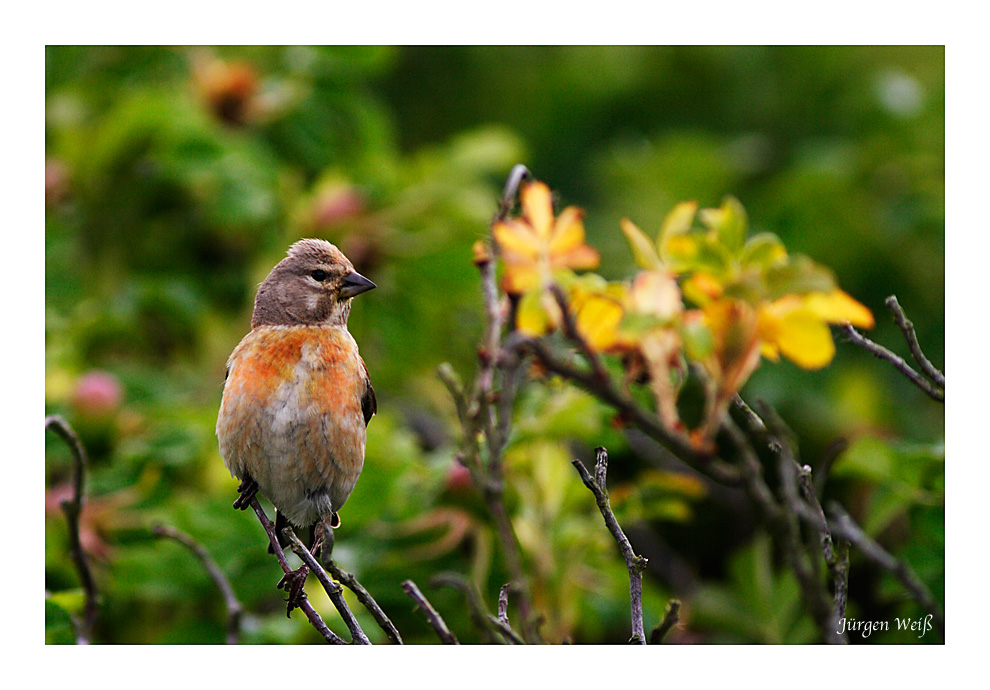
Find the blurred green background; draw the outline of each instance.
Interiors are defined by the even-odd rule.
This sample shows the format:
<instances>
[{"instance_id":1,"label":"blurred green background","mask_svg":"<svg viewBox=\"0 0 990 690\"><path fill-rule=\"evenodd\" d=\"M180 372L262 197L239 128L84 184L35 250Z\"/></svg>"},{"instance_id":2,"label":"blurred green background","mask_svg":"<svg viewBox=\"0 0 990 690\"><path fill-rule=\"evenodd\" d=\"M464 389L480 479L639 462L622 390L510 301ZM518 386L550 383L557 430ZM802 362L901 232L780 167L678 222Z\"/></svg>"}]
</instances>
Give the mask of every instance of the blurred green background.
<instances>
[{"instance_id":1,"label":"blurred green background","mask_svg":"<svg viewBox=\"0 0 990 690\"><path fill-rule=\"evenodd\" d=\"M458 592L427 586L433 573L463 572L480 588L491 609L506 578L481 501L453 460L458 431L452 405L434 373L442 361L471 376L481 324L481 299L470 246L485 233L510 166L522 161L567 204L585 208L589 243L602 252L602 275L619 280L635 270L618 222L625 215L652 235L675 202L692 199L710 207L731 193L746 205L754 231L767 230L836 271L839 284L878 316L872 338L905 356L907 351L882 301L896 293L934 364L944 363L944 51L942 47L313 47L185 48L79 46L46 49L46 414L63 414L80 432L93 460L82 534L103 600L94 640L111 643L211 643L224 641L224 604L205 572L181 546L152 538L148 527L159 521L189 532L213 554L249 612L244 633L248 642L319 642L301 613L286 620L276 565L254 516L231 510L236 484L223 467L214 433L226 357L247 331L255 288L296 238L317 236L335 242L379 288L357 299L350 322L378 393L379 414L370 424L366 467L338 529L334 557L372 592L409 642L437 641L398 585L414 578L463 642L480 641ZM682 621L671 642L802 642L815 638L792 577L783 570L741 493L707 484L636 432L615 428L610 410L576 390L554 382L530 384L521 396L508 461L509 502L549 642L618 643L628 640L628 583L623 562L569 460L609 447L614 506L636 549L650 559L645 588L647 627L656 626L669 596L683 599ZM891 368L841 342L833 365L819 372L764 362L742 394L774 404L800 437L802 460L818 468L836 438L851 442L832 469L825 497L839 499L887 548L910 561L940 602L944 601L944 411ZM72 462L65 446L46 435L46 625L48 642L72 641L64 616L82 605L58 502L65 497ZM853 555L848 616L872 620L921 615L892 579ZM311 583L311 598L333 629L346 632L324 595ZM867 642L935 642L896 630L872 635ZM384 638L359 604L353 605L373 642Z\"/></svg>"}]
</instances>

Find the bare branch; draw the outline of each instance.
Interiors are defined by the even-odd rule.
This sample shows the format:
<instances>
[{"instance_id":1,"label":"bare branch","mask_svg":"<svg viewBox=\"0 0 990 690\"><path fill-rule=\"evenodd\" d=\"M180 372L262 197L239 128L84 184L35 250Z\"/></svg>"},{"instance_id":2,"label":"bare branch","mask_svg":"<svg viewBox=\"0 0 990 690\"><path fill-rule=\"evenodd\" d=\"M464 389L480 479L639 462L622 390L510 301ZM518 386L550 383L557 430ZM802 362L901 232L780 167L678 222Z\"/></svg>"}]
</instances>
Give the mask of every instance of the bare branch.
<instances>
[{"instance_id":1,"label":"bare branch","mask_svg":"<svg viewBox=\"0 0 990 690\"><path fill-rule=\"evenodd\" d=\"M682 603L677 599L671 599L667 605L664 616L658 627L653 630L650 636L650 645L661 644L667 633L676 625L679 620L679 610Z\"/></svg>"},{"instance_id":2,"label":"bare branch","mask_svg":"<svg viewBox=\"0 0 990 690\"><path fill-rule=\"evenodd\" d=\"M224 598L227 611L227 632L226 643L231 645L240 643L243 608L236 596L228 579L206 549L189 535L166 525L157 524L152 527L153 533L158 536L172 539L183 546L192 553L205 569L212 579Z\"/></svg>"},{"instance_id":3,"label":"bare branch","mask_svg":"<svg viewBox=\"0 0 990 690\"><path fill-rule=\"evenodd\" d=\"M924 354L917 339L913 324L907 317L903 309L900 305L895 295L890 295L885 302L894 315L895 321L903 333L913 357L921 369L922 373L930 379L944 391L945 385L945 378L943 373L936 368Z\"/></svg>"},{"instance_id":4,"label":"bare branch","mask_svg":"<svg viewBox=\"0 0 990 690\"><path fill-rule=\"evenodd\" d=\"M340 584L333 581L322 566L303 543L295 534L291 527L286 527L282 531L291 543L291 548L303 561L317 577L334 606L340 614L351 635L352 643L369 646L370 642L356 618L349 608L343 596L343 590Z\"/></svg>"},{"instance_id":5,"label":"bare branch","mask_svg":"<svg viewBox=\"0 0 990 690\"><path fill-rule=\"evenodd\" d=\"M531 173L525 165L521 164L517 164L511 170L504 187L498 213L496 217L497 220L503 220L508 217L515 203L515 199L520 185L522 181L531 177Z\"/></svg>"},{"instance_id":6,"label":"bare branch","mask_svg":"<svg viewBox=\"0 0 990 690\"><path fill-rule=\"evenodd\" d=\"M764 480L762 466L745 436L732 419L727 416L723 427L739 453L746 478L746 489L751 498L764 514L768 528L777 543L782 549L788 565L794 573L800 587L803 601L816 623L824 639L831 643L845 643L844 639L838 632L823 590L823 584L814 571L815 560L810 564L806 561L798 521L800 509L810 510L799 498L796 482L796 465L791 448L789 431L776 425L780 420L774 415L771 423L766 423L739 399L736 407L742 406L752 430L766 435L767 444L778 454L783 499L779 502Z\"/></svg>"},{"instance_id":7,"label":"bare branch","mask_svg":"<svg viewBox=\"0 0 990 690\"><path fill-rule=\"evenodd\" d=\"M835 503L831 503L828 508L832 518L832 532L845 538L861 552L866 558L898 579L912 596L933 619L935 625L944 641L945 632L943 613L928 589L907 563L893 556L863 530L842 507Z\"/></svg>"},{"instance_id":8,"label":"bare branch","mask_svg":"<svg viewBox=\"0 0 990 690\"><path fill-rule=\"evenodd\" d=\"M491 615L476 589L464 576L456 573L442 573L431 579L431 586L446 586L456 589L465 595L471 617L477 627L486 637L489 643L500 643L503 639L510 644L525 644L521 637L514 631L505 619Z\"/></svg>"},{"instance_id":9,"label":"bare branch","mask_svg":"<svg viewBox=\"0 0 990 690\"><path fill-rule=\"evenodd\" d=\"M508 625L508 594L511 587L511 583L505 583L500 589L498 604L498 619Z\"/></svg>"},{"instance_id":10,"label":"bare branch","mask_svg":"<svg viewBox=\"0 0 990 690\"><path fill-rule=\"evenodd\" d=\"M635 553L628 539L619 525L611 509L605 484L607 472L607 450L600 446L596 451L596 480L580 460L575 459L571 462L577 470L583 482L593 494L607 527L613 536L625 561L629 575L631 608L632 636L630 642L636 644L647 644L644 629L642 599L642 575L648 560Z\"/></svg>"},{"instance_id":11,"label":"bare branch","mask_svg":"<svg viewBox=\"0 0 990 690\"><path fill-rule=\"evenodd\" d=\"M267 517L256 496L251 499L249 505L254 511L259 521L265 530L268 536L275 555L286 576L294 572L289 564L277 537L274 525ZM344 640L331 631L307 599L303 598L299 606L313 626L324 638L328 642L332 644L347 644Z\"/></svg>"},{"instance_id":12,"label":"bare branch","mask_svg":"<svg viewBox=\"0 0 990 690\"><path fill-rule=\"evenodd\" d=\"M561 318L565 335L573 342L590 365L593 376L598 380L604 382L610 379L607 370L596 352L578 330L566 296L558 285L553 284L549 287L561 312Z\"/></svg>"},{"instance_id":13,"label":"bare branch","mask_svg":"<svg viewBox=\"0 0 990 690\"><path fill-rule=\"evenodd\" d=\"M434 630L444 644L458 645L459 643L441 616L423 594L412 580L406 580L402 585L403 590L412 598L416 605L423 613L429 624Z\"/></svg>"},{"instance_id":14,"label":"bare branch","mask_svg":"<svg viewBox=\"0 0 990 690\"><path fill-rule=\"evenodd\" d=\"M403 641L397 629L372 596L358 581L354 575L340 568L333 560L327 559L325 566L327 571L339 582L350 589L371 614L392 643L402 645Z\"/></svg>"},{"instance_id":15,"label":"bare branch","mask_svg":"<svg viewBox=\"0 0 990 690\"><path fill-rule=\"evenodd\" d=\"M74 459L72 484L73 490L72 498L61 503L69 528L70 552L79 576L85 599L82 621L76 620L77 644L90 644L98 610L98 597L95 584L87 557L80 541L80 520L85 500L85 473L88 463L86 451L80 439L72 428L62 417L56 415L45 418L45 428L54 432L68 444Z\"/></svg>"},{"instance_id":16,"label":"bare branch","mask_svg":"<svg viewBox=\"0 0 990 690\"><path fill-rule=\"evenodd\" d=\"M896 369L930 397L939 402L944 402L944 390L939 389L919 374L903 359L886 348L865 337L849 324L845 324L841 327L850 342L866 350L878 358L890 362Z\"/></svg>"},{"instance_id":17,"label":"bare branch","mask_svg":"<svg viewBox=\"0 0 990 690\"><path fill-rule=\"evenodd\" d=\"M548 370L561 376L616 409L621 415L680 459L696 470L727 486L735 486L742 483L742 476L738 468L732 466L719 459L693 449L682 439L665 428L656 417L619 390L610 379L602 380L592 373L557 357L543 339L527 339L518 345L531 351Z\"/></svg>"},{"instance_id":18,"label":"bare branch","mask_svg":"<svg viewBox=\"0 0 990 690\"><path fill-rule=\"evenodd\" d=\"M498 604L498 614L494 621L497 625L499 632L503 634L507 641L514 644L524 644L524 641L512 630L508 617L508 595L509 591L512 587L512 583L506 583L500 589Z\"/></svg>"}]
</instances>

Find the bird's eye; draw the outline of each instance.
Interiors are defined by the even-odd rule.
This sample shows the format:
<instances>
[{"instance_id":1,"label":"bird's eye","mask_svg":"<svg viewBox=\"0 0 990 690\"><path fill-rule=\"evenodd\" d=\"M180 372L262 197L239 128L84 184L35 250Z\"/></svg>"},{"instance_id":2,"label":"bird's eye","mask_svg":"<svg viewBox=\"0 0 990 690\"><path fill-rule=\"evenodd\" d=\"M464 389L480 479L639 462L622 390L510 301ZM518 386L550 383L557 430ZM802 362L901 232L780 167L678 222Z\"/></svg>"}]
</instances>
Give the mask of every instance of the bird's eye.
<instances>
[{"instance_id":1,"label":"bird's eye","mask_svg":"<svg viewBox=\"0 0 990 690\"><path fill-rule=\"evenodd\" d=\"M327 279L328 275L325 271L321 269L317 269L311 273L311 277L316 281L321 282Z\"/></svg>"}]
</instances>

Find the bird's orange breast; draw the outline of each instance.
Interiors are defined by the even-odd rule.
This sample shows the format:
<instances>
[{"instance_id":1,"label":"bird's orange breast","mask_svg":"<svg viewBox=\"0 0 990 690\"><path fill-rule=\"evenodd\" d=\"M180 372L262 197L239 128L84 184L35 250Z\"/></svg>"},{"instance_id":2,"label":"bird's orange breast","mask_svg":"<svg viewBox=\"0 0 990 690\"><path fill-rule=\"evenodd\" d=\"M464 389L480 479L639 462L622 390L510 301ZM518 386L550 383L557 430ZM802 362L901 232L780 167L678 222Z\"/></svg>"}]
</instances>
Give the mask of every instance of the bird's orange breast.
<instances>
[{"instance_id":1,"label":"bird's orange breast","mask_svg":"<svg viewBox=\"0 0 990 690\"><path fill-rule=\"evenodd\" d=\"M343 413L352 410L360 412L360 401L365 385L356 344L344 329L301 326L265 326L255 329L245 337L230 357L228 380L225 386L225 399L228 391L261 402L267 401L280 387L296 378L300 366L306 371L299 378L301 398Z\"/></svg>"},{"instance_id":2,"label":"bird's orange breast","mask_svg":"<svg viewBox=\"0 0 990 690\"><path fill-rule=\"evenodd\" d=\"M345 502L363 467L366 433L361 401L368 384L356 343L345 328L308 326L260 326L249 332L230 356L217 430L224 461L235 476L249 474L258 482L262 492L298 524L311 524L308 494L324 489L332 498L335 511Z\"/></svg>"}]
</instances>

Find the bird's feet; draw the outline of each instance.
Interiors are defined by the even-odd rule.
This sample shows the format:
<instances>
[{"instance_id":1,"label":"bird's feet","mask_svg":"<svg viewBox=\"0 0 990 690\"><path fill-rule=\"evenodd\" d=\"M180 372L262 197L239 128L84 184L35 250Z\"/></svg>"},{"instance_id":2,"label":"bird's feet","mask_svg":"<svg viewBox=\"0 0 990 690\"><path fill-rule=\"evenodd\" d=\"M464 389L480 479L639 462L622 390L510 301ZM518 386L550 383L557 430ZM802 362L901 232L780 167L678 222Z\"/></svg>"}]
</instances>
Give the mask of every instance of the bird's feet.
<instances>
[{"instance_id":1,"label":"bird's feet","mask_svg":"<svg viewBox=\"0 0 990 690\"><path fill-rule=\"evenodd\" d=\"M237 489L238 493L240 494L233 504L233 509L246 510L250 505L257 493L259 488L258 483L246 473Z\"/></svg>"},{"instance_id":2,"label":"bird's feet","mask_svg":"<svg viewBox=\"0 0 990 690\"><path fill-rule=\"evenodd\" d=\"M311 548L311 553L316 557L320 559L329 558L334 546L334 533L333 529L340 525L340 520L336 513L332 513L332 518L328 521L320 521L315 524L313 530L313 540Z\"/></svg>"},{"instance_id":3,"label":"bird's feet","mask_svg":"<svg viewBox=\"0 0 990 690\"><path fill-rule=\"evenodd\" d=\"M278 589L282 589L288 594L287 603L287 617L289 617L293 608L298 608L307 597L303 587L310 571L307 565L302 565L297 569L289 573L285 574L276 586Z\"/></svg>"}]
</instances>

